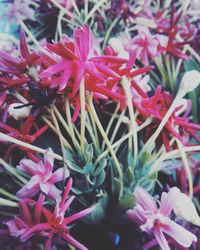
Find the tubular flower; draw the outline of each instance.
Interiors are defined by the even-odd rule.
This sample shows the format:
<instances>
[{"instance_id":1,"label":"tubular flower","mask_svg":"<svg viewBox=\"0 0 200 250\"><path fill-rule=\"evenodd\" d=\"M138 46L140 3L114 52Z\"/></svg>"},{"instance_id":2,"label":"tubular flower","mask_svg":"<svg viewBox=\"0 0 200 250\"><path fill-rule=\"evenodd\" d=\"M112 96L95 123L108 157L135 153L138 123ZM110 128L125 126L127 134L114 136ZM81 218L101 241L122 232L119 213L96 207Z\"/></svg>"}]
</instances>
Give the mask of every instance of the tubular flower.
<instances>
[{"instance_id":1,"label":"tubular flower","mask_svg":"<svg viewBox=\"0 0 200 250\"><path fill-rule=\"evenodd\" d=\"M122 63L126 62L126 60L112 56L100 56L95 49L95 41L91 31L86 25L81 28L77 28L74 33L74 41L71 41L67 36L62 36L60 42L53 44L46 44L47 50L42 49L38 52L44 60L51 65L45 70L41 72L40 76L43 78L56 76L51 83L51 87L59 87L59 90L63 90L67 86L70 78L73 82L72 94L75 95L78 91L80 83L83 77L92 76L98 79L102 82L106 82L108 77L120 79L120 76L110 68L110 65L117 64L119 68ZM52 61L51 53L55 57Z\"/></svg>"},{"instance_id":2,"label":"tubular flower","mask_svg":"<svg viewBox=\"0 0 200 250\"><path fill-rule=\"evenodd\" d=\"M168 193L163 192L161 197L161 201L159 209L158 209L153 197L148 194L142 187L136 187L134 194L136 196L136 200L137 204L136 204L135 208L127 211L128 217L139 225L142 231L149 233L153 233L156 239L162 250L171 250L165 237L165 234L169 236L175 240L178 244L184 247L190 247L193 241L196 242L198 238L193 234L181 226L170 219L169 217L172 211L176 206L176 204L180 197L181 193L179 189L175 187L171 188Z\"/></svg>"},{"instance_id":3,"label":"tubular flower","mask_svg":"<svg viewBox=\"0 0 200 250\"><path fill-rule=\"evenodd\" d=\"M64 176L64 169L60 168L54 172L53 173L53 169L54 159L48 156L44 156L44 161L40 161L37 163L31 160L27 159L22 159L20 162L19 166L17 166L18 169L31 176L31 178L26 185L25 185L16 193L20 197L32 197L39 192L43 192L46 195L55 200L60 200L61 198L60 196L61 192L54 184L63 180ZM69 175L69 172L67 172L66 177L70 176Z\"/></svg>"},{"instance_id":4,"label":"tubular flower","mask_svg":"<svg viewBox=\"0 0 200 250\"><path fill-rule=\"evenodd\" d=\"M191 107L189 102L182 102L175 110L170 117L163 130L162 131L162 139L167 150L169 151L171 147L169 142L171 137L174 136L181 140L184 145L192 145L189 141L189 136L193 137L199 144L200 140L197 133L200 129L200 127L198 124L194 124L190 122L190 117L188 117ZM165 91L163 93L159 85L155 93L152 97L143 98L140 105L133 100L134 104L139 111L143 117L149 117L149 116L153 117L152 124L148 127L146 131L146 136L152 133L163 118L171 105L173 99L170 93ZM160 140L157 140L158 145Z\"/></svg>"},{"instance_id":5,"label":"tubular flower","mask_svg":"<svg viewBox=\"0 0 200 250\"><path fill-rule=\"evenodd\" d=\"M42 214L43 214L45 218L45 222L44 223L40 223L27 230L23 234L21 237L22 242L27 240L34 235L40 232L45 232L47 238L46 240L44 249L47 250L51 250L52 242L53 241L55 237L57 237L61 238L77 249L82 250L86 250L87 248L73 238L69 233L69 231L68 224L83 217L87 215L93 211L94 207L88 208L79 212L68 217L64 217L67 210L74 199L76 197L72 196L68 199L67 198L69 194L72 184L72 179L70 179L67 184L64 193L62 200L59 202L57 201L55 209L53 213L45 208L43 206L42 210Z\"/></svg>"}]
</instances>

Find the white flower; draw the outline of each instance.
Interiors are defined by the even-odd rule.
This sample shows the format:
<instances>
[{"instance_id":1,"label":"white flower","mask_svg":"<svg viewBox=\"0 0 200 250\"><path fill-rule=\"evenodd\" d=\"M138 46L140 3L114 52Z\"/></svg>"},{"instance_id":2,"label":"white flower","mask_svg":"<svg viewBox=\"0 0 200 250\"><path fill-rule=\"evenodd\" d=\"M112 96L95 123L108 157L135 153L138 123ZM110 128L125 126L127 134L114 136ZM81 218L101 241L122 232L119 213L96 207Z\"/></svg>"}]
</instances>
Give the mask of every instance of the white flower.
<instances>
[{"instance_id":1,"label":"white flower","mask_svg":"<svg viewBox=\"0 0 200 250\"><path fill-rule=\"evenodd\" d=\"M111 38L110 38L108 43L114 50L118 55L120 57L125 59L129 59L129 53L126 51L125 50L123 45L119 38L113 38L115 37Z\"/></svg>"},{"instance_id":2,"label":"white flower","mask_svg":"<svg viewBox=\"0 0 200 250\"><path fill-rule=\"evenodd\" d=\"M175 206L174 209L175 214L179 217L187 221L192 223L193 224L200 226L200 218L192 201L186 194L180 192L178 196L177 194L177 201Z\"/></svg>"},{"instance_id":3,"label":"white flower","mask_svg":"<svg viewBox=\"0 0 200 250\"><path fill-rule=\"evenodd\" d=\"M14 103L10 105L8 109L8 111L9 115L13 117L16 121L17 120L21 119L26 118L30 115L31 109L31 107L26 107L16 108L16 107L24 105L21 103Z\"/></svg>"},{"instance_id":4,"label":"white flower","mask_svg":"<svg viewBox=\"0 0 200 250\"><path fill-rule=\"evenodd\" d=\"M200 81L200 73L196 70L193 70L186 72L183 77L180 84L180 90L182 90L184 94L188 94L187 93L192 91L199 85Z\"/></svg>"}]
</instances>

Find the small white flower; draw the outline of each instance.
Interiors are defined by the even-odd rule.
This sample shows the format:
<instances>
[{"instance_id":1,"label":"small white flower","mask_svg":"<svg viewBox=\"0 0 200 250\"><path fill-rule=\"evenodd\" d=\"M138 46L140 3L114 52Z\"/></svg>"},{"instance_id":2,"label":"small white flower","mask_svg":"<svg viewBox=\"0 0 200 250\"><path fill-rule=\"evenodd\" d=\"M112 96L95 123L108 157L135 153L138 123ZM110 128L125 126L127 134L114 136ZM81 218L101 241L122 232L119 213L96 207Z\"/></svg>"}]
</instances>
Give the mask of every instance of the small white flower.
<instances>
[{"instance_id":1,"label":"small white flower","mask_svg":"<svg viewBox=\"0 0 200 250\"><path fill-rule=\"evenodd\" d=\"M114 38L110 38L108 43L114 50L118 55L120 57L125 59L129 59L129 53L126 51L125 50L123 45L119 38L118 38L112 37Z\"/></svg>"},{"instance_id":2,"label":"small white flower","mask_svg":"<svg viewBox=\"0 0 200 250\"><path fill-rule=\"evenodd\" d=\"M180 90L181 90L185 93L183 94L187 94L187 93L192 91L199 85L200 81L200 73L196 70L192 70L187 72L186 72L183 77L180 84Z\"/></svg>"},{"instance_id":3,"label":"small white flower","mask_svg":"<svg viewBox=\"0 0 200 250\"><path fill-rule=\"evenodd\" d=\"M177 216L183 219L196 225L200 226L200 218L192 201L186 194L180 192L178 196L177 194L177 201L174 208L174 211Z\"/></svg>"},{"instance_id":4,"label":"small white flower","mask_svg":"<svg viewBox=\"0 0 200 250\"><path fill-rule=\"evenodd\" d=\"M31 109L31 107L23 107L16 109L16 107L24 105L21 103L14 103L10 105L8 109L8 111L9 115L13 117L15 120L19 120L25 118L26 118L30 115Z\"/></svg>"}]
</instances>

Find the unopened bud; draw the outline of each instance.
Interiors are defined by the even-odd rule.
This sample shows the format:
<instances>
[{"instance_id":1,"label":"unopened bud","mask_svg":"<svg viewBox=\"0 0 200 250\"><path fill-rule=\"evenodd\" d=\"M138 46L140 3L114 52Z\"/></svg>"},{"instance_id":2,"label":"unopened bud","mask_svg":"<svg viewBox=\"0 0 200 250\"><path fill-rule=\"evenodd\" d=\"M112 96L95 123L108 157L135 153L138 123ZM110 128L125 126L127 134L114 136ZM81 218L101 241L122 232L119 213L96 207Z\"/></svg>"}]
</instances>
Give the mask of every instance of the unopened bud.
<instances>
[{"instance_id":1,"label":"unopened bud","mask_svg":"<svg viewBox=\"0 0 200 250\"><path fill-rule=\"evenodd\" d=\"M31 109L31 107L21 107L20 106L24 105L21 103L14 103L10 105L8 109L8 111L9 115L13 117L16 120L18 120L26 118L30 115ZM19 107L20 107L20 108L16 108Z\"/></svg>"},{"instance_id":2,"label":"unopened bud","mask_svg":"<svg viewBox=\"0 0 200 250\"><path fill-rule=\"evenodd\" d=\"M191 70L193 71L189 71L185 73L181 81L180 86L180 91L181 89L184 93L185 94L192 91L199 85L200 81L200 72L199 72L196 70Z\"/></svg>"},{"instance_id":3,"label":"unopened bud","mask_svg":"<svg viewBox=\"0 0 200 250\"><path fill-rule=\"evenodd\" d=\"M177 216L183 219L196 225L200 226L200 218L192 201L187 195L183 193L179 193L179 195L177 195L177 200L176 204L174 208L174 211Z\"/></svg>"}]
</instances>

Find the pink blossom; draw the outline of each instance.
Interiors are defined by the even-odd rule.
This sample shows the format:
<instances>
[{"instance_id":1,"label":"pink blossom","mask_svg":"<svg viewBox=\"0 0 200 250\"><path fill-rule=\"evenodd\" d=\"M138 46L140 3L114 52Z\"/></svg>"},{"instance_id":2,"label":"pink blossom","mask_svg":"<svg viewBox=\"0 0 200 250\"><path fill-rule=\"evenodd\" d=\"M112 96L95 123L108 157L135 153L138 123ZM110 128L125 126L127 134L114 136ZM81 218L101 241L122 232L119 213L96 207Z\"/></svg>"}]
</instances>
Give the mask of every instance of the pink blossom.
<instances>
[{"instance_id":1,"label":"pink blossom","mask_svg":"<svg viewBox=\"0 0 200 250\"><path fill-rule=\"evenodd\" d=\"M152 59L158 56L163 50L163 46L164 48L167 44L167 40L168 41L167 37L163 35L155 35L151 34L148 28L140 27L138 30L138 35L137 35L132 39L130 44L128 44L127 49L131 51L136 51L137 55L144 63L149 64L149 59Z\"/></svg>"},{"instance_id":2,"label":"pink blossom","mask_svg":"<svg viewBox=\"0 0 200 250\"><path fill-rule=\"evenodd\" d=\"M53 165L54 161L53 158L52 158L48 156L44 156L44 161L40 161L37 163L29 159L25 159L21 160L19 166L17 166L18 169L24 172L30 176L31 176L31 178L26 185L25 185L16 193L20 197L32 197L36 194L41 191L42 192L51 198L55 200L60 200L60 196L61 192L54 184L63 180L64 176L64 172L63 168L60 168L53 172ZM70 172L66 172L66 177L68 177Z\"/></svg>"},{"instance_id":3,"label":"pink blossom","mask_svg":"<svg viewBox=\"0 0 200 250\"><path fill-rule=\"evenodd\" d=\"M43 214L45 218L45 222L40 224L38 219L38 224L37 224L29 229L21 235L21 240L24 241L28 240L30 238L34 235L38 234L38 233L47 235L45 243L44 250L51 250L52 245L52 241L56 238L61 238L63 239L71 245L80 250L87 250L87 248L72 237L69 233L68 223L69 224L87 215L90 213L94 210L94 206L83 210L68 217L65 217L65 214L70 205L74 199L76 197L72 196L69 199L68 197L70 190L72 186L72 179L70 178L67 184L61 201L60 202L56 201L56 205L55 209L53 213L44 207L39 209ZM38 213L40 212L36 211L38 215Z\"/></svg>"},{"instance_id":4,"label":"pink blossom","mask_svg":"<svg viewBox=\"0 0 200 250\"><path fill-rule=\"evenodd\" d=\"M177 200L179 200L181 193L179 189L175 187L171 188L168 193L163 192L161 198L160 207L158 208L152 196L150 196L142 187L136 187L134 194L135 195L137 204L136 204L135 208L127 211L128 217L139 225L142 231L149 233L153 233L158 243L163 250L170 250L170 248L164 234L168 235L176 241L176 242L184 247L190 247L193 241L197 241L196 236L181 226L170 219L169 217L173 209L175 209Z\"/></svg>"}]
</instances>

